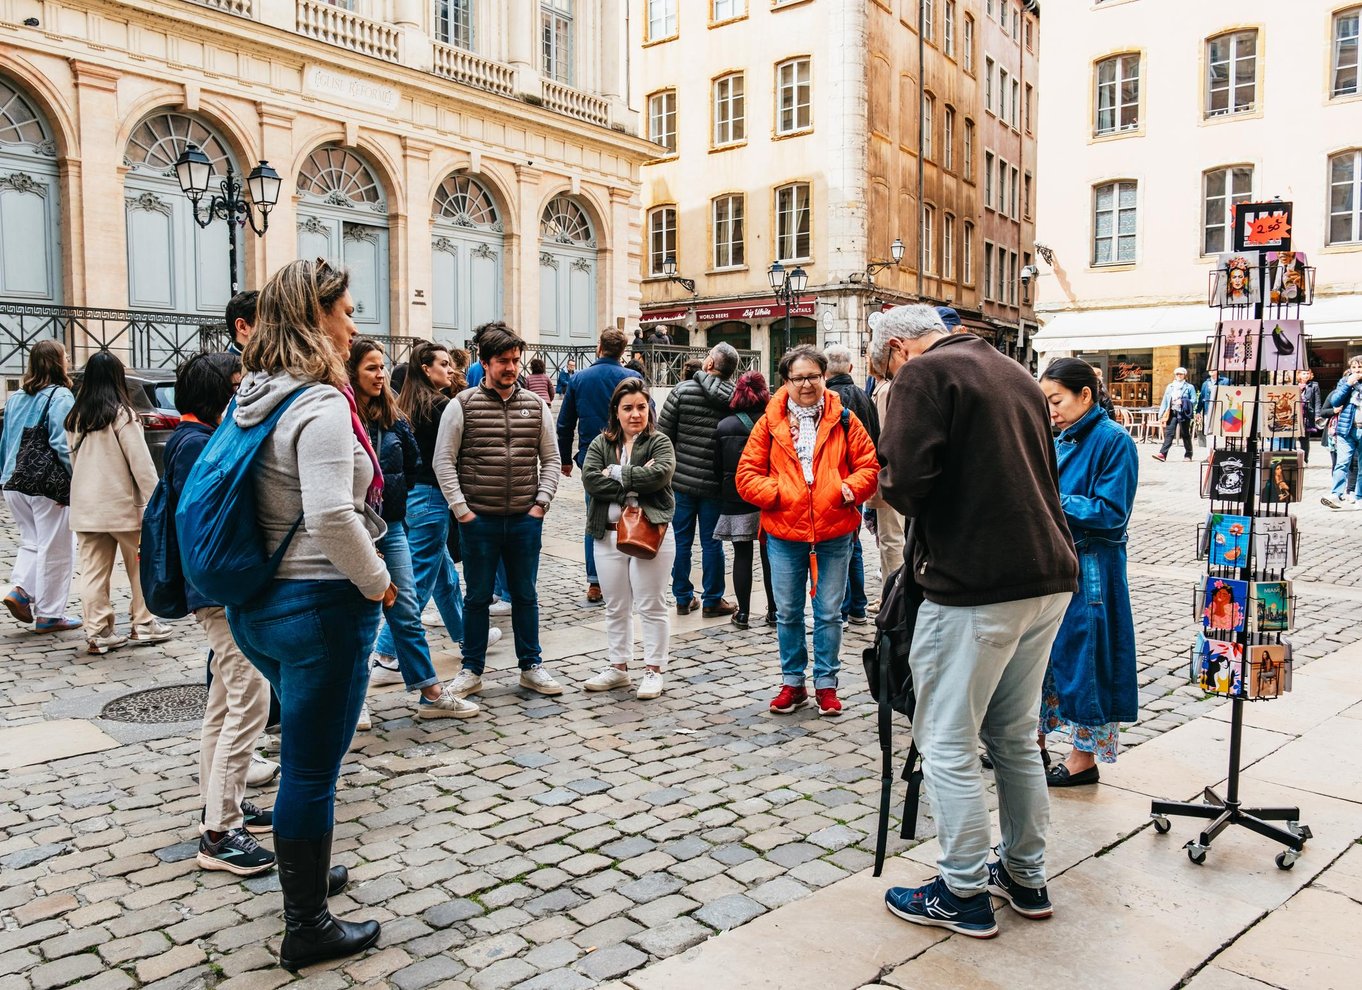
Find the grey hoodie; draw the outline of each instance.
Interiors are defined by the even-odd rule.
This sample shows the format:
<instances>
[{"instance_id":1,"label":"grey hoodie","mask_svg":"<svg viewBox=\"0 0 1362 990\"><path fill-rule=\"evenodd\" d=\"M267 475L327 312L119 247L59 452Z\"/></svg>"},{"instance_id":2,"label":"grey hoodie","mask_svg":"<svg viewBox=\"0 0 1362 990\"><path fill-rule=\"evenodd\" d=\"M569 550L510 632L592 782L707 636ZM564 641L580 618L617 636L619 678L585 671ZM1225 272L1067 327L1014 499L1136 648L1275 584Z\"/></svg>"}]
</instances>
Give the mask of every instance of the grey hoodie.
<instances>
[{"instance_id":1,"label":"grey hoodie","mask_svg":"<svg viewBox=\"0 0 1362 990\"><path fill-rule=\"evenodd\" d=\"M348 404L343 394L332 386L314 384L291 405L262 444L255 469L260 524L271 552L277 547L300 514L305 518L284 556L277 577L292 580L351 580L368 599L382 596L391 578L373 543L387 531L384 522L363 500L374 473L370 459L353 434ZM305 383L285 373L250 372L242 378L234 421L245 429L262 422L285 397ZM342 479L351 478L348 490Z\"/></svg>"}]
</instances>

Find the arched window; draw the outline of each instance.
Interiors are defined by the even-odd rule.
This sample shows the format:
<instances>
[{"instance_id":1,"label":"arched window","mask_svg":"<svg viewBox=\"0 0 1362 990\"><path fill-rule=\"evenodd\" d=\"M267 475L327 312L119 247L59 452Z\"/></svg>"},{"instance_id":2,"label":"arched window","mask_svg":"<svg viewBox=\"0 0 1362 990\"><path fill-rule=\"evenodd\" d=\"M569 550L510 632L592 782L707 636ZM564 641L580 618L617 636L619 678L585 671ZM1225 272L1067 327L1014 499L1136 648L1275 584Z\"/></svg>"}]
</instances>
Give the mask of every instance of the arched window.
<instances>
[{"instance_id":1,"label":"arched window","mask_svg":"<svg viewBox=\"0 0 1362 990\"><path fill-rule=\"evenodd\" d=\"M236 167L225 141L209 124L189 114L163 109L146 116L133 130L124 149L124 163L129 169L125 179L125 201L129 307L135 309L192 313L221 319L230 293L229 238L236 238L240 247L240 230L230 230L220 219L201 229L194 220L191 204L181 191L174 172L174 163L191 143L201 149L212 163L215 180L224 177L229 161Z\"/></svg>"},{"instance_id":2,"label":"arched window","mask_svg":"<svg viewBox=\"0 0 1362 990\"><path fill-rule=\"evenodd\" d=\"M432 230L432 322L439 338L462 339L468 337L476 326L503 317L504 257L504 227L492 194L478 179L465 173L455 173L448 176L436 190L433 203Z\"/></svg>"},{"instance_id":3,"label":"arched window","mask_svg":"<svg viewBox=\"0 0 1362 990\"><path fill-rule=\"evenodd\" d=\"M31 303L59 303L61 287L59 240L60 207L56 150L49 126L38 109L17 87L0 77L0 297ZM15 351L15 356L22 362L23 353Z\"/></svg>"},{"instance_id":4,"label":"arched window","mask_svg":"<svg viewBox=\"0 0 1362 990\"><path fill-rule=\"evenodd\" d=\"M596 236L585 209L566 195L556 197L549 202L541 215L540 294L541 341L566 343L594 338L596 331L597 267Z\"/></svg>"},{"instance_id":5,"label":"arched window","mask_svg":"<svg viewBox=\"0 0 1362 990\"><path fill-rule=\"evenodd\" d=\"M305 258L321 257L342 262L351 274L350 292L355 302L354 321L367 333L382 335L391 332L388 322L389 286L389 259L387 205L385 191L374 171L355 150L337 145L324 145L311 152L300 167L296 185L300 200L297 219L299 256Z\"/></svg>"}]
</instances>

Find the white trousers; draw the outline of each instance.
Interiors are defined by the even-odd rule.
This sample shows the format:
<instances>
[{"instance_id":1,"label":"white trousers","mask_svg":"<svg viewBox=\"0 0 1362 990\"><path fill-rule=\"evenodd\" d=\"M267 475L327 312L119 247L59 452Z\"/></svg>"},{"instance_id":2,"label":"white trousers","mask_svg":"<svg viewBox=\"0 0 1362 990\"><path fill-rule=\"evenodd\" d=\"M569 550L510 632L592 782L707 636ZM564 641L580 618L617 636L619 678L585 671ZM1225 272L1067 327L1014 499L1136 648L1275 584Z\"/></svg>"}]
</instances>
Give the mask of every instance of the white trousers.
<instances>
[{"instance_id":1,"label":"white trousers","mask_svg":"<svg viewBox=\"0 0 1362 990\"><path fill-rule=\"evenodd\" d=\"M69 508L44 497L6 491L2 493L19 530L19 545L12 573L12 583L33 598L32 610L35 618L64 618L74 572L76 548L75 539L69 528Z\"/></svg>"},{"instance_id":2,"label":"white trousers","mask_svg":"<svg viewBox=\"0 0 1362 990\"><path fill-rule=\"evenodd\" d=\"M672 529L668 526L656 558L646 560L623 554L615 548L615 531L607 531L605 540L594 540L595 562L606 611L607 647L610 663L619 666L627 665L634 657L633 615L636 610L641 620L645 664L665 672L668 660L670 627L666 597L676 550Z\"/></svg>"}]
</instances>

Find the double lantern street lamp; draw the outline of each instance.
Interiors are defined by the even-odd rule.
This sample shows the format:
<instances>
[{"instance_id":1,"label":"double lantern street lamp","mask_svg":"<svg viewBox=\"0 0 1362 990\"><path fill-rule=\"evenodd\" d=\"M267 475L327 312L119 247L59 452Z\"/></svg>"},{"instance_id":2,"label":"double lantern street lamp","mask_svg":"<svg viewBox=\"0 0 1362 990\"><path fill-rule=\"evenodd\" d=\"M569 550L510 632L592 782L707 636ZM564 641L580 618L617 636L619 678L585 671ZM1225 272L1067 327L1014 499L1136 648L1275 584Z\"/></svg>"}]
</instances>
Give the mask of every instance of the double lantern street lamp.
<instances>
[{"instance_id":1,"label":"double lantern street lamp","mask_svg":"<svg viewBox=\"0 0 1362 990\"><path fill-rule=\"evenodd\" d=\"M777 303L783 303L785 310L784 326L785 352L790 351L792 344L791 310L808 286L808 275L801 266L788 271L776 260L768 270L768 281L774 293Z\"/></svg>"},{"instance_id":2,"label":"double lantern street lamp","mask_svg":"<svg viewBox=\"0 0 1362 990\"><path fill-rule=\"evenodd\" d=\"M226 165L226 176L218 184L221 193L213 193L206 206L206 211L200 213L200 203L215 179L212 162L199 147L191 143L176 161L174 168L181 190L191 201L194 219L199 226L206 229L215 218L226 220L229 243L229 274L230 294L235 295L239 290L235 227L248 224L256 236L262 236L268 228L269 213L277 203L282 181L279 174L263 159L247 176L244 189L229 160ZM255 211L260 214L260 226L256 224ZM243 198L243 191L249 191L249 199Z\"/></svg>"}]
</instances>

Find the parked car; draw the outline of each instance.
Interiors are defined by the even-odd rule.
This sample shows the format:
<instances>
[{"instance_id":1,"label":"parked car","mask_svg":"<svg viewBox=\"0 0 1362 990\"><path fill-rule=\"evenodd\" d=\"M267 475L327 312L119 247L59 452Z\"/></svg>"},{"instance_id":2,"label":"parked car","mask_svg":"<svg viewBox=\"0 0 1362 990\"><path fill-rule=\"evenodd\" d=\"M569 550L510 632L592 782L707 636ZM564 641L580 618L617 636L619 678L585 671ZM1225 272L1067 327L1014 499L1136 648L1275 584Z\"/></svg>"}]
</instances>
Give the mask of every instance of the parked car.
<instances>
[{"instance_id":1,"label":"parked car","mask_svg":"<svg viewBox=\"0 0 1362 990\"><path fill-rule=\"evenodd\" d=\"M131 399L142 423L146 440L159 476L163 471L163 458L165 445L174 429L179 425L180 417L174 403L175 368L159 369L127 369L126 374ZM78 389L83 373L79 370L72 373L74 388Z\"/></svg>"}]
</instances>

